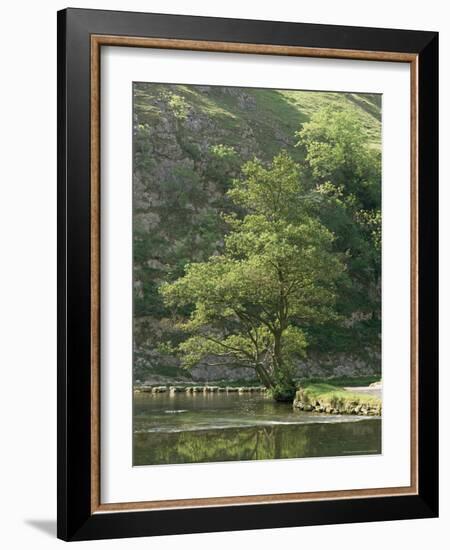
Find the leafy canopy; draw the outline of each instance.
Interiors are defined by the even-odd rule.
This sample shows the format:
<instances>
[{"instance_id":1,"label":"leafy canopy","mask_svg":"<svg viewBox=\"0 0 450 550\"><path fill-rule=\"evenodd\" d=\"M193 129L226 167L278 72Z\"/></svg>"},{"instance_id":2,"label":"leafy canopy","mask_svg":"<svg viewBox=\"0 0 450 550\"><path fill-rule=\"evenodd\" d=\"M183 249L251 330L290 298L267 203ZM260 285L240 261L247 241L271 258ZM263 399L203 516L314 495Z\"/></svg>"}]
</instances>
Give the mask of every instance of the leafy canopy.
<instances>
[{"instance_id":1,"label":"leafy canopy","mask_svg":"<svg viewBox=\"0 0 450 550\"><path fill-rule=\"evenodd\" d=\"M381 154L379 149L372 147L368 140L366 131L357 112L348 108L339 110L330 107L326 107L314 113L309 122L303 124L302 128L296 134L299 139L298 146L303 147L306 153L306 161L310 168L314 180L319 183L330 182L337 186L342 186L348 195L353 194L362 208L374 207L379 202L380 192L379 184L381 165Z\"/></svg>"},{"instance_id":2,"label":"leafy canopy","mask_svg":"<svg viewBox=\"0 0 450 550\"><path fill-rule=\"evenodd\" d=\"M316 201L317 214L324 225L336 235L334 247L336 251L346 254L348 259L348 276L345 284L339 288L338 308L345 315L349 316L355 311L361 311L378 317L380 304L381 250L381 150L371 144L361 118L355 109L344 108L340 110L328 108L315 112L296 134L299 140L297 144L305 153L305 169L315 186L316 194L320 199Z\"/></svg>"},{"instance_id":3,"label":"leafy canopy","mask_svg":"<svg viewBox=\"0 0 450 550\"><path fill-rule=\"evenodd\" d=\"M225 238L222 254L211 256L209 261L187 264L184 276L172 283L162 284L161 289L166 305L175 309L190 306L192 311L188 319L180 322L180 326L190 335L179 347L184 365L190 367L203 360L219 364L253 367L266 387L273 388L293 388L293 359L304 354L306 339L301 327L303 323L320 323L334 317L335 284L345 271L342 258L333 251L333 234L311 214L305 192L301 184L297 164L283 151L266 167L256 159L243 166L243 178L234 180L228 193L230 199L243 214L225 216L229 231Z\"/></svg>"}]
</instances>

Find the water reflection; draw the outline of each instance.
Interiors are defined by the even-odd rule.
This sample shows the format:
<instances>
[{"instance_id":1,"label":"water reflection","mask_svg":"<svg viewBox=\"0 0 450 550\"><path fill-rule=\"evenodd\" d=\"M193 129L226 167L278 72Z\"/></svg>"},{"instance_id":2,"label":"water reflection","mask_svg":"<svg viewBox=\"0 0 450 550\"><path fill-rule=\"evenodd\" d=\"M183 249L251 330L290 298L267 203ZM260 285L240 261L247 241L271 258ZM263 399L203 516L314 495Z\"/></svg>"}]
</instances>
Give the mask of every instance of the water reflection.
<instances>
[{"instance_id":1,"label":"water reflection","mask_svg":"<svg viewBox=\"0 0 450 550\"><path fill-rule=\"evenodd\" d=\"M180 394L172 397L167 395L145 396L136 396L134 406L134 465L229 461L350 455L355 454L375 454L381 452L381 419L360 417L320 415L293 411L290 405L277 403L258 395L247 395L243 396L222 394L198 396Z\"/></svg>"}]
</instances>

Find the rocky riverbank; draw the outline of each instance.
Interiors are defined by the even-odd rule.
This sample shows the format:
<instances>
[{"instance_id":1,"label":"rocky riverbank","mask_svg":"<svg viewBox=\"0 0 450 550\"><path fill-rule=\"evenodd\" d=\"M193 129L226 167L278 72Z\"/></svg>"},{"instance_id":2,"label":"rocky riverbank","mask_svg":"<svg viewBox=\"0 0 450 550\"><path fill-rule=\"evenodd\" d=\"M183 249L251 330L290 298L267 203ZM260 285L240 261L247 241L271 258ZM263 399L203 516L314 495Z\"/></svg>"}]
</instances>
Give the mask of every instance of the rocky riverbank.
<instances>
[{"instance_id":1,"label":"rocky riverbank","mask_svg":"<svg viewBox=\"0 0 450 550\"><path fill-rule=\"evenodd\" d=\"M381 390L381 384L362 388L342 388L336 387L326 384L313 384L304 388L300 388L296 393L293 405L294 409L310 412L326 413L331 414L349 414L367 416L380 416L382 411Z\"/></svg>"},{"instance_id":2,"label":"rocky riverbank","mask_svg":"<svg viewBox=\"0 0 450 550\"><path fill-rule=\"evenodd\" d=\"M326 383L311 383L297 390L293 404L293 408L301 411L334 414L349 414L365 416L380 416L382 409L381 390L382 392L381 381L369 386L359 387L346 387L336 386ZM166 393L170 395L181 394L205 394L226 393L243 394L256 393L265 394L268 390L262 385L248 386L202 385L157 385L142 384L134 386L134 392L153 395Z\"/></svg>"},{"instance_id":3,"label":"rocky riverbank","mask_svg":"<svg viewBox=\"0 0 450 550\"><path fill-rule=\"evenodd\" d=\"M263 386L250 386L242 387L220 386L173 386L161 385L157 386L147 385L143 385L134 388L134 393L147 393L154 394L167 393L171 394L180 393L194 394L221 393L264 393L268 390Z\"/></svg>"}]
</instances>

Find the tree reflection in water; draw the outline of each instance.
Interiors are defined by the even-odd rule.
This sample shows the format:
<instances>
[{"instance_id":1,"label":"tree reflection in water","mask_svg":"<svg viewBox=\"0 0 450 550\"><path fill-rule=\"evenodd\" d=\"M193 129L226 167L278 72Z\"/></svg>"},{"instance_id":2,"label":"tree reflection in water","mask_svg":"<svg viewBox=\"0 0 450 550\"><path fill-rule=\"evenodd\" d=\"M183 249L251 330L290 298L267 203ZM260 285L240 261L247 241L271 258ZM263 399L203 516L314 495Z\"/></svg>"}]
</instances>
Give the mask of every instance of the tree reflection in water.
<instances>
[{"instance_id":1,"label":"tree reflection in water","mask_svg":"<svg viewBox=\"0 0 450 550\"><path fill-rule=\"evenodd\" d=\"M201 462L216 462L236 460L255 460L289 458L336 456L359 454L376 454L381 452L381 422L378 418L348 422L315 423L291 425L254 426L234 428L207 429L171 432L136 433L134 437L134 465L169 464Z\"/></svg>"}]
</instances>

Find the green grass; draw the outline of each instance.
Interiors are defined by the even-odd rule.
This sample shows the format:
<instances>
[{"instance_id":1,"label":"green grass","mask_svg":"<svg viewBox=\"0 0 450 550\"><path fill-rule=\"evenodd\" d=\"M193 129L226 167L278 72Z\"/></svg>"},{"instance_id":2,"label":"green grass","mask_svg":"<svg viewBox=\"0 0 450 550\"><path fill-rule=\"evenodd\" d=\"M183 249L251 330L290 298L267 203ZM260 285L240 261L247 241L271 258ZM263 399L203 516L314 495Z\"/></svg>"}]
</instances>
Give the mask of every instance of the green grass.
<instances>
[{"instance_id":1,"label":"green grass","mask_svg":"<svg viewBox=\"0 0 450 550\"><path fill-rule=\"evenodd\" d=\"M303 378L298 380L298 384L302 387L307 385L316 384L324 384L331 385L337 387L361 387L368 386L373 383L377 382L381 379L379 375L367 375L363 376L349 377L350 376L331 377L325 378L321 377Z\"/></svg>"},{"instance_id":2,"label":"green grass","mask_svg":"<svg viewBox=\"0 0 450 550\"><path fill-rule=\"evenodd\" d=\"M250 127L261 150L268 159L279 151L280 141L274 137L274 129L283 139L283 145L288 148L290 153L296 160L301 161L302 152L294 146L296 139L294 133L300 128L302 123L308 121L312 114L319 108L331 105L337 109L350 106L359 111L368 136L374 147L381 147L381 131L380 108L374 95L345 93L281 90L246 88L245 93L256 101L253 109L239 104L238 97L224 92L220 87L211 87L208 93L204 93L195 86L183 85L160 85L143 83L135 86L135 102L140 122L152 123L160 112L159 108L152 104L160 94L168 89L185 100L190 109L203 113L220 128L220 143L234 145L241 130Z\"/></svg>"},{"instance_id":3,"label":"green grass","mask_svg":"<svg viewBox=\"0 0 450 550\"><path fill-rule=\"evenodd\" d=\"M330 384L322 383L317 383L315 384L310 384L302 389L306 394L312 398L319 400L333 401L334 400L344 400L348 401L361 400L371 402L375 402L379 401L379 398L375 396L346 390L342 387L335 386Z\"/></svg>"},{"instance_id":4,"label":"green grass","mask_svg":"<svg viewBox=\"0 0 450 550\"><path fill-rule=\"evenodd\" d=\"M380 398L376 396L347 390L341 387L325 383L319 383L311 384L301 387L296 394L296 400L307 406L317 407L318 405L324 409L328 409L327 412L331 409L339 411L341 413L350 413L354 411L356 407L364 407L376 411L375 414L380 414L382 404Z\"/></svg>"}]
</instances>

